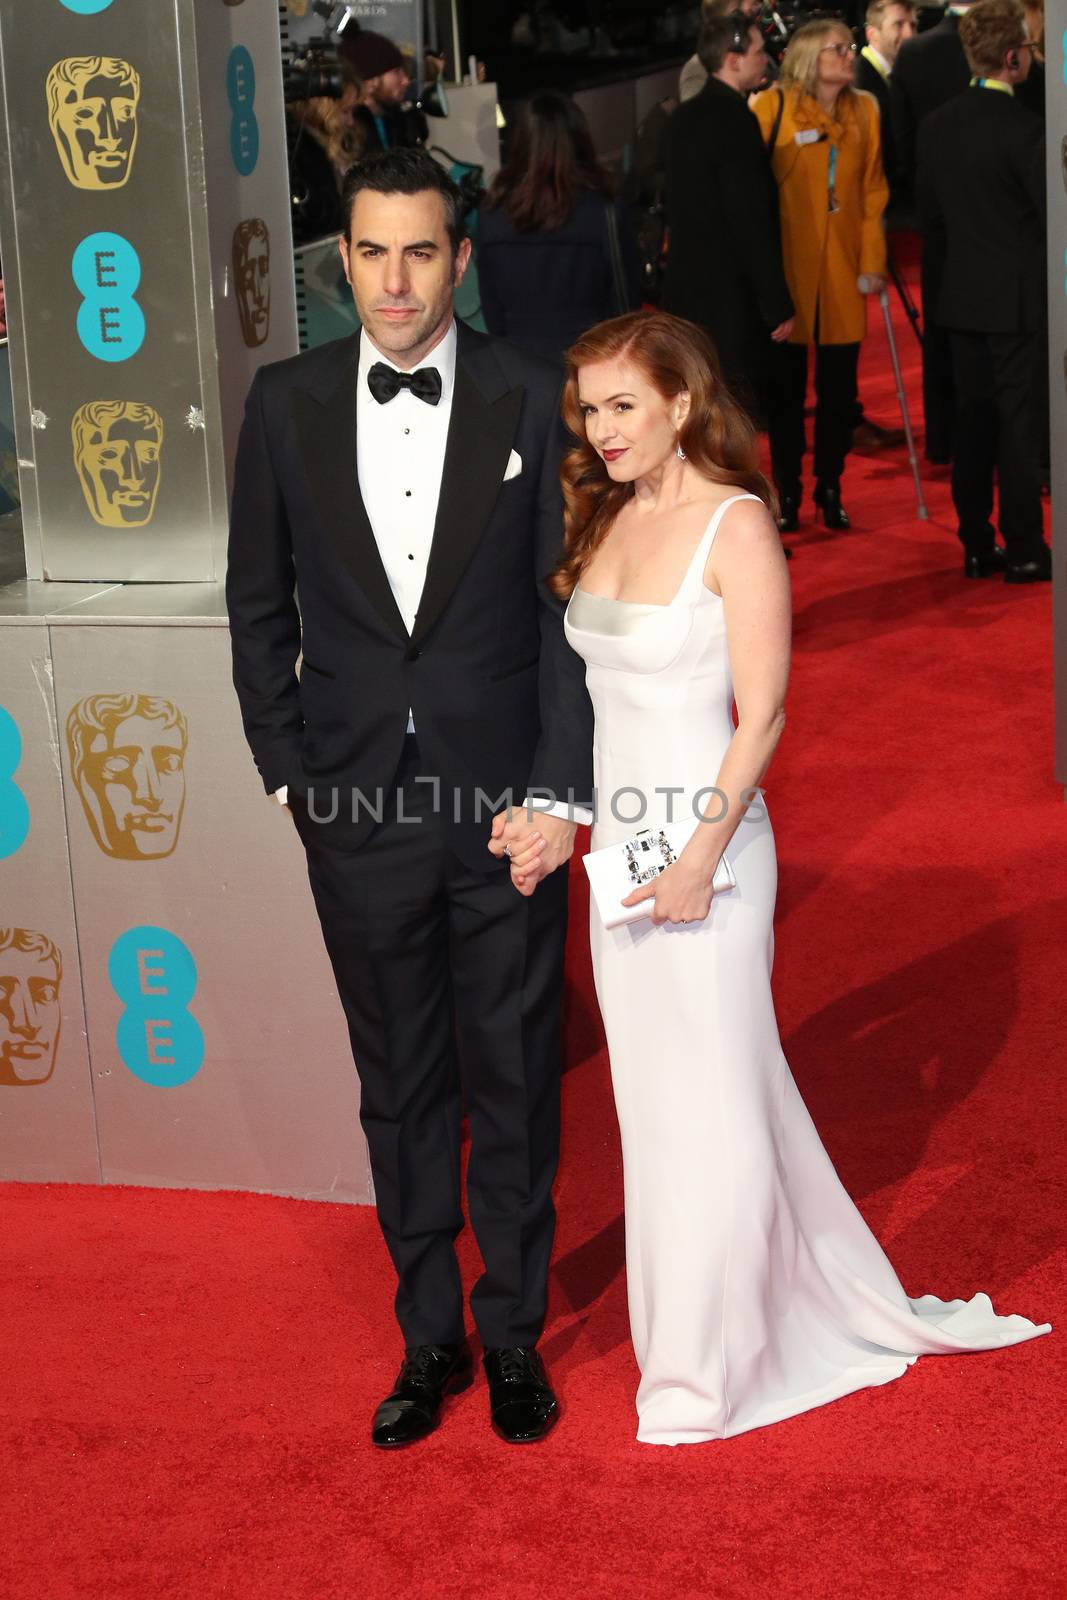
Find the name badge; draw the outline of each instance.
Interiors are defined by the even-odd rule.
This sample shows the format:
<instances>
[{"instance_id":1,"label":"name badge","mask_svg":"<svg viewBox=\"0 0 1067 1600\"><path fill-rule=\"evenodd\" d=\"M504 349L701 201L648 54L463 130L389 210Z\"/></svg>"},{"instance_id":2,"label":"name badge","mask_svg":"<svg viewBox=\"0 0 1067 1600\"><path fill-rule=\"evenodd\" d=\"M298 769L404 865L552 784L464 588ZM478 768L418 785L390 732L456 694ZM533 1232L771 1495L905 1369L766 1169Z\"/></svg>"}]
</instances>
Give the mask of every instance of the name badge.
<instances>
[{"instance_id":1,"label":"name badge","mask_svg":"<svg viewBox=\"0 0 1067 1600\"><path fill-rule=\"evenodd\" d=\"M820 133L814 129L798 130L794 135L794 142L799 146L803 146L818 142L821 137Z\"/></svg>"}]
</instances>

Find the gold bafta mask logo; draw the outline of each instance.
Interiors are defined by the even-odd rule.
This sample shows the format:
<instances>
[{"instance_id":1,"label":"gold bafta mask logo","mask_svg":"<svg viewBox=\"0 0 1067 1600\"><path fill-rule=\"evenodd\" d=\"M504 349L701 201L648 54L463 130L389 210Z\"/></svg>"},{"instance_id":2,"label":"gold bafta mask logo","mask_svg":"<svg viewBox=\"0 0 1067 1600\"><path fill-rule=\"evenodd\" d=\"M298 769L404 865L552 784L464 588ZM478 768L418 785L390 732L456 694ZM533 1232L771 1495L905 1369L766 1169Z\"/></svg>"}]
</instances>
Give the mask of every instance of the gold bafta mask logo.
<instances>
[{"instance_id":1,"label":"gold bafta mask logo","mask_svg":"<svg viewBox=\"0 0 1067 1600\"><path fill-rule=\"evenodd\" d=\"M97 401L81 406L72 418L72 440L75 465L88 509L98 524L110 527L135 527L147 524L154 514L159 484L163 425L161 415L149 405L125 401Z\"/></svg>"},{"instance_id":2,"label":"gold bafta mask logo","mask_svg":"<svg viewBox=\"0 0 1067 1600\"><path fill-rule=\"evenodd\" d=\"M54 1071L61 1021L59 997L63 966L58 949L47 935L21 928L0 928L0 1086L37 1085L48 1080Z\"/></svg>"},{"instance_id":3,"label":"gold bafta mask logo","mask_svg":"<svg viewBox=\"0 0 1067 1600\"><path fill-rule=\"evenodd\" d=\"M235 289L244 343L250 348L263 344L268 337L270 317L270 240L267 225L262 219L254 218L239 223L234 232L232 244L232 259Z\"/></svg>"},{"instance_id":4,"label":"gold bafta mask logo","mask_svg":"<svg viewBox=\"0 0 1067 1600\"><path fill-rule=\"evenodd\" d=\"M172 854L178 841L185 800L184 766L188 735L185 716L171 701L162 698L133 694L103 694L86 697L74 705L67 719L66 734L71 773L93 835L104 853L123 860L159 860Z\"/></svg>"},{"instance_id":5,"label":"gold bafta mask logo","mask_svg":"<svg viewBox=\"0 0 1067 1600\"><path fill-rule=\"evenodd\" d=\"M110 190L123 186L130 176L137 137L137 117L141 78L135 69L117 57L70 57L56 63L49 72L46 85L49 121L66 177L76 188L95 191Z\"/></svg>"}]
</instances>

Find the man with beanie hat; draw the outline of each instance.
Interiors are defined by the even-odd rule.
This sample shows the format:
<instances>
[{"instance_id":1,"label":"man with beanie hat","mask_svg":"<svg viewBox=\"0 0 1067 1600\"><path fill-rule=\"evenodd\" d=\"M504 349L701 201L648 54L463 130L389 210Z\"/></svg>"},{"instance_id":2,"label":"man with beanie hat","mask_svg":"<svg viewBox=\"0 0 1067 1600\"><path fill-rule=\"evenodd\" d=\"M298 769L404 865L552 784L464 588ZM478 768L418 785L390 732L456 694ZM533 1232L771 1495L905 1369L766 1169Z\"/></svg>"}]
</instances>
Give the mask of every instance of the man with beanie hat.
<instances>
[{"instance_id":1,"label":"man with beanie hat","mask_svg":"<svg viewBox=\"0 0 1067 1600\"><path fill-rule=\"evenodd\" d=\"M424 118L403 103L412 82L402 55L394 41L382 34L362 30L350 38L345 34L338 47L339 53L352 69L362 85L360 104L353 111L353 119L363 132L362 158L395 147L410 147L424 142L427 132Z\"/></svg>"}]
</instances>

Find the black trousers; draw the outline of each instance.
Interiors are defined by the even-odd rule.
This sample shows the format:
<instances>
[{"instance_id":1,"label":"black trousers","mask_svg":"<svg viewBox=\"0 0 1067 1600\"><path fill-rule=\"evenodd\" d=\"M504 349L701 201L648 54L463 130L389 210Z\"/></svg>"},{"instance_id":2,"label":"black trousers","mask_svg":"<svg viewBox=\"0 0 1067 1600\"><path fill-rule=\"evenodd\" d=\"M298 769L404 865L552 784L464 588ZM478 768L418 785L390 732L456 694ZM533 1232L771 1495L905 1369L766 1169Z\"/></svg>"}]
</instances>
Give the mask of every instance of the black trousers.
<instances>
[{"instance_id":1,"label":"black trousers","mask_svg":"<svg viewBox=\"0 0 1067 1600\"><path fill-rule=\"evenodd\" d=\"M359 849L346 849L348 794L336 822L315 823L331 810L323 793L289 798L307 856L310 882L347 1022L361 1086L361 1121L368 1140L379 1221L398 1275L396 1310L405 1344L455 1343L464 1337L464 1307L454 1243L463 1226L460 1184L461 1093L469 1115L471 1147L467 1186L470 1215L485 1268L470 1298L478 1333L487 1348L534 1345L542 1331L555 1218L552 1192L559 1147L560 1029L567 894L566 868L550 875L527 900L512 887L508 872L487 854L488 871L476 873L457 860L448 849L446 824L421 773L416 741L408 736L403 763L382 821Z\"/></svg>"},{"instance_id":2,"label":"black trousers","mask_svg":"<svg viewBox=\"0 0 1067 1600\"><path fill-rule=\"evenodd\" d=\"M924 238L920 271L920 293L923 318L922 375L926 457L942 463L950 459L955 437L953 364L948 332L934 322L934 309L940 289L942 266L940 251Z\"/></svg>"},{"instance_id":3,"label":"black trousers","mask_svg":"<svg viewBox=\"0 0 1067 1600\"><path fill-rule=\"evenodd\" d=\"M1040 412L1034 401L1034 376L1040 342L1040 334L996 334L950 330L955 396L955 434L953 450L952 491L961 541L970 552L991 550L995 537L992 523L995 474L998 496L998 522L1010 562L1029 561L1044 544L1040 481Z\"/></svg>"},{"instance_id":4,"label":"black trousers","mask_svg":"<svg viewBox=\"0 0 1067 1600\"><path fill-rule=\"evenodd\" d=\"M814 467L816 480L836 482L840 478L851 443L857 397L857 373L860 344L817 344L815 372L816 403L814 449ZM804 413L807 382L807 346L785 343L775 347L768 419L773 477L780 492L790 493L799 485L806 444Z\"/></svg>"}]
</instances>

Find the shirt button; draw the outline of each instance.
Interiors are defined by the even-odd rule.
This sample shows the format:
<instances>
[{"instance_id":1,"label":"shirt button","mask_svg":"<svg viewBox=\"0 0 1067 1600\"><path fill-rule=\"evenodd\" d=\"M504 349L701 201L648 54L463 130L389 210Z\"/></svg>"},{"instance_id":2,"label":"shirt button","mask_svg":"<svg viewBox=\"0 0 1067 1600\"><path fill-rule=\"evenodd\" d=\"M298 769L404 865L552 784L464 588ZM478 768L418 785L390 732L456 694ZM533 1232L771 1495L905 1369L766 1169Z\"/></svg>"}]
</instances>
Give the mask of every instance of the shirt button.
<instances>
[{"instance_id":1,"label":"shirt button","mask_svg":"<svg viewBox=\"0 0 1067 1600\"><path fill-rule=\"evenodd\" d=\"M410 435L410 428L406 427L403 429L405 436Z\"/></svg>"},{"instance_id":2,"label":"shirt button","mask_svg":"<svg viewBox=\"0 0 1067 1600\"><path fill-rule=\"evenodd\" d=\"M412 492L409 490L404 492L406 497L411 497Z\"/></svg>"}]
</instances>

